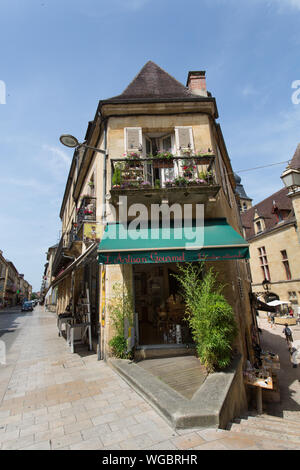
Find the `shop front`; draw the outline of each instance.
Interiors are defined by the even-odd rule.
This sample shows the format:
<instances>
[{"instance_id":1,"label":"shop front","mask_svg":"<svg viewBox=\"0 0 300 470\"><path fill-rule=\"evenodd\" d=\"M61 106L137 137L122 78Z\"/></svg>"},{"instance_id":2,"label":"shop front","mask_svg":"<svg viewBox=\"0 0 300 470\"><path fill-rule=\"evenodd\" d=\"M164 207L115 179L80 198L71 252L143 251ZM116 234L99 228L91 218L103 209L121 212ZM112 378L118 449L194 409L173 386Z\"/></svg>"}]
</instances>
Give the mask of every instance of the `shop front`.
<instances>
[{"instance_id":1,"label":"shop front","mask_svg":"<svg viewBox=\"0 0 300 470\"><path fill-rule=\"evenodd\" d=\"M180 263L193 263L219 261L231 261L249 258L248 245L242 237L223 219L211 219L204 222L204 234L202 246L191 247L189 243L189 232L182 229L180 238L173 228L159 228L153 236L152 228L139 228L139 237L118 224L108 224L103 238L98 247L98 261L106 271L106 283L116 282L116 265L120 265L119 275L119 281L127 284L130 277L135 316L135 348L155 349L160 348L189 348L193 346L192 336L185 317L185 305L180 293L180 287L178 277ZM107 285L105 290L109 291L111 286ZM110 278L110 270L115 274ZM124 230L128 232L124 238Z\"/></svg>"}]
</instances>

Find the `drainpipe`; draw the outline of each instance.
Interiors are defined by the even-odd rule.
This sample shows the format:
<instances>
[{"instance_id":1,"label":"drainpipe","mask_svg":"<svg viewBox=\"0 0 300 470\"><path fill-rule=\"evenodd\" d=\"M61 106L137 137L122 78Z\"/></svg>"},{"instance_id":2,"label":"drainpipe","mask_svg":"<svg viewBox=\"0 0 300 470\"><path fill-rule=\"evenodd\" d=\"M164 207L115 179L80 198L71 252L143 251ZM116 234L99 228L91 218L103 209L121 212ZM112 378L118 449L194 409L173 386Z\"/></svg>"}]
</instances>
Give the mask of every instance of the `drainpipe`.
<instances>
[{"instance_id":1,"label":"drainpipe","mask_svg":"<svg viewBox=\"0 0 300 470\"><path fill-rule=\"evenodd\" d=\"M102 215L101 220L102 218L103 230L106 222L106 193L107 183L106 179L107 175L107 158L108 154L107 147L107 119L104 122L104 149L105 151L103 167L103 183L102 188L103 186L102 201ZM97 356L97 360L104 360L104 330L101 323L102 317L102 313L99 308L98 333ZM101 267L101 274L100 278L102 283L102 270L105 270L105 266L103 264ZM98 113L98 117L102 120L102 117L100 113ZM103 290L101 285L101 295L103 295ZM105 275L103 281L105 283ZM102 302L101 302L99 307L101 306ZM99 124L101 125L101 120ZM101 319L99 318L101 314Z\"/></svg>"}]
</instances>

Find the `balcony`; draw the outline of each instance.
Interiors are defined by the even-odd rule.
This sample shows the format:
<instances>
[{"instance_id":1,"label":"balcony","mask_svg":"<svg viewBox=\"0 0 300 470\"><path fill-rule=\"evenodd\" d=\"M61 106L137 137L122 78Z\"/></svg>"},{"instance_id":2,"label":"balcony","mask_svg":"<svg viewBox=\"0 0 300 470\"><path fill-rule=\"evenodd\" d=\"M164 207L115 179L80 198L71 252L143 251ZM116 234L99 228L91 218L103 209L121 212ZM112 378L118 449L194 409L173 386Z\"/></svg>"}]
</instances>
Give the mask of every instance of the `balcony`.
<instances>
[{"instance_id":1,"label":"balcony","mask_svg":"<svg viewBox=\"0 0 300 470\"><path fill-rule=\"evenodd\" d=\"M80 207L77 210L77 224L78 230L79 230L82 223L89 221L96 221L96 198L94 197L86 196L82 198L82 199Z\"/></svg>"},{"instance_id":2,"label":"balcony","mask_svg":"<svg viewBox=\"0 0 300 470\"><path fill-rule=\"evenodd\" d=\"M52 272L54 276L57 276L62 269L71 261L70 256L66 255L67 247L67 237L65 233L63 233L57 248L53 262L52 268Z\"/></svg>"},{"instance_id":3,"label":"balcony","mask_svg":"<svg viewBox=\"0 0 300 470\"><path fill-rule=\"evenodd\" d=\"M198 155L200 156L169 156L169 158L158 158L154 157L127 159L112 159L111 164L112 168L111 201L113 204L117 204L119 200L119 196L127 196L128 204L136 202L147 204L159 203L163 200L167 200L171 204L176 202L203 203L216 196L220 188L216 181L215 162L215 155Z\"/></svg>"}]
</instances>

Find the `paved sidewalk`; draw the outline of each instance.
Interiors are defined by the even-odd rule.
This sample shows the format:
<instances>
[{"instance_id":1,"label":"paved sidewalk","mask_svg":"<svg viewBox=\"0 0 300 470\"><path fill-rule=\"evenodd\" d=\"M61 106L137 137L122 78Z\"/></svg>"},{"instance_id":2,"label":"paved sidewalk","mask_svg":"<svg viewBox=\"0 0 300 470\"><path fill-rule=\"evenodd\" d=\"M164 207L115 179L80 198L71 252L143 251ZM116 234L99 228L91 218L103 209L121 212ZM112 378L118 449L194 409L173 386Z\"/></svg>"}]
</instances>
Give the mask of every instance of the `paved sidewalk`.
<instances>
[{"instance_id":1,"label":"paved sidewalk","mask_svg":"<svg viewBox=\"0 0 300 470\"><path fill-rule=\"evenodd\" d=\"M44 311L44 307L36 307L33 313L25 319L15 340L9 348L6 366L0 366L1 393L0 398L0 450L19 449L71 449L102 449L115 450L136 449L156 450L185 449L202 450L255 449L268 448L268 443L262 443L259 437L253 438L215 429L206 429L174 431L155 410L103 361L98 361L95 354L87 354L86 349L71 355L67 348L65 340L57 335L56 315Z\"/></svg>"},{"instance_id":2,"label":"paved sidewalk","mask_svg":"<svg viewBox=\"0 0 300 470\"><path fill-rule=\"evenodd\" d=\"M275 324L272 328L268 321L265 313L261 313L258 319L258 323L263 332L261 335L261 344L263 349L279 354L280 360L280 369L277 373L279 381L281 403L268 404L264 405L268 413L282 417L300 421L300 364L297 368L293 368L290 360L290 356L285 336L282 331L283 331L284 325ZM294 325L289 327L291 328L294 340L300 340L300 325Z\"/></svg>"}]
</instances>

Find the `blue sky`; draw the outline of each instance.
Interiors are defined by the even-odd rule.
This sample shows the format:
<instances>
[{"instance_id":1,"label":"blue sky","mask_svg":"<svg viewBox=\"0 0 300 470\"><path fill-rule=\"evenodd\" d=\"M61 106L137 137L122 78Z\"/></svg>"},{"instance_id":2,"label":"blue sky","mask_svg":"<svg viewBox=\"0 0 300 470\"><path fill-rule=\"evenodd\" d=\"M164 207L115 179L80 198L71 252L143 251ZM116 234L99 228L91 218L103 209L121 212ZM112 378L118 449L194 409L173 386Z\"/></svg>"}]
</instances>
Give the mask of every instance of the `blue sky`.
<instances>
[{"instance_id":1,"label":"blue sky","mask_svg":"<svg viewBox=\"0 0 300 470\"><path fill-rule=\"evenodd\" d=\"M208 90L216 97L222 127L228 151L235 171L291 159L300 139L300 105L292 104L292 82L300 79L299 61L300 41L299 25L300 17L300 0L154 0L0 0L0 80L6 84L6 104L0 104L0 248L33 285L33 290L39 290L44 266L46 249L58 241L60 227L59 210L73 152L61 146L58 139L62 133L71 133L83 140L88 121L93 119L98 101L119 94L148 60L152 60L185 85L188 70L206 70ZM265 169L239 173L247 193L256 203L281 187L280 175L286 165L282 164Z\"/></svg>"}]
</instances>

